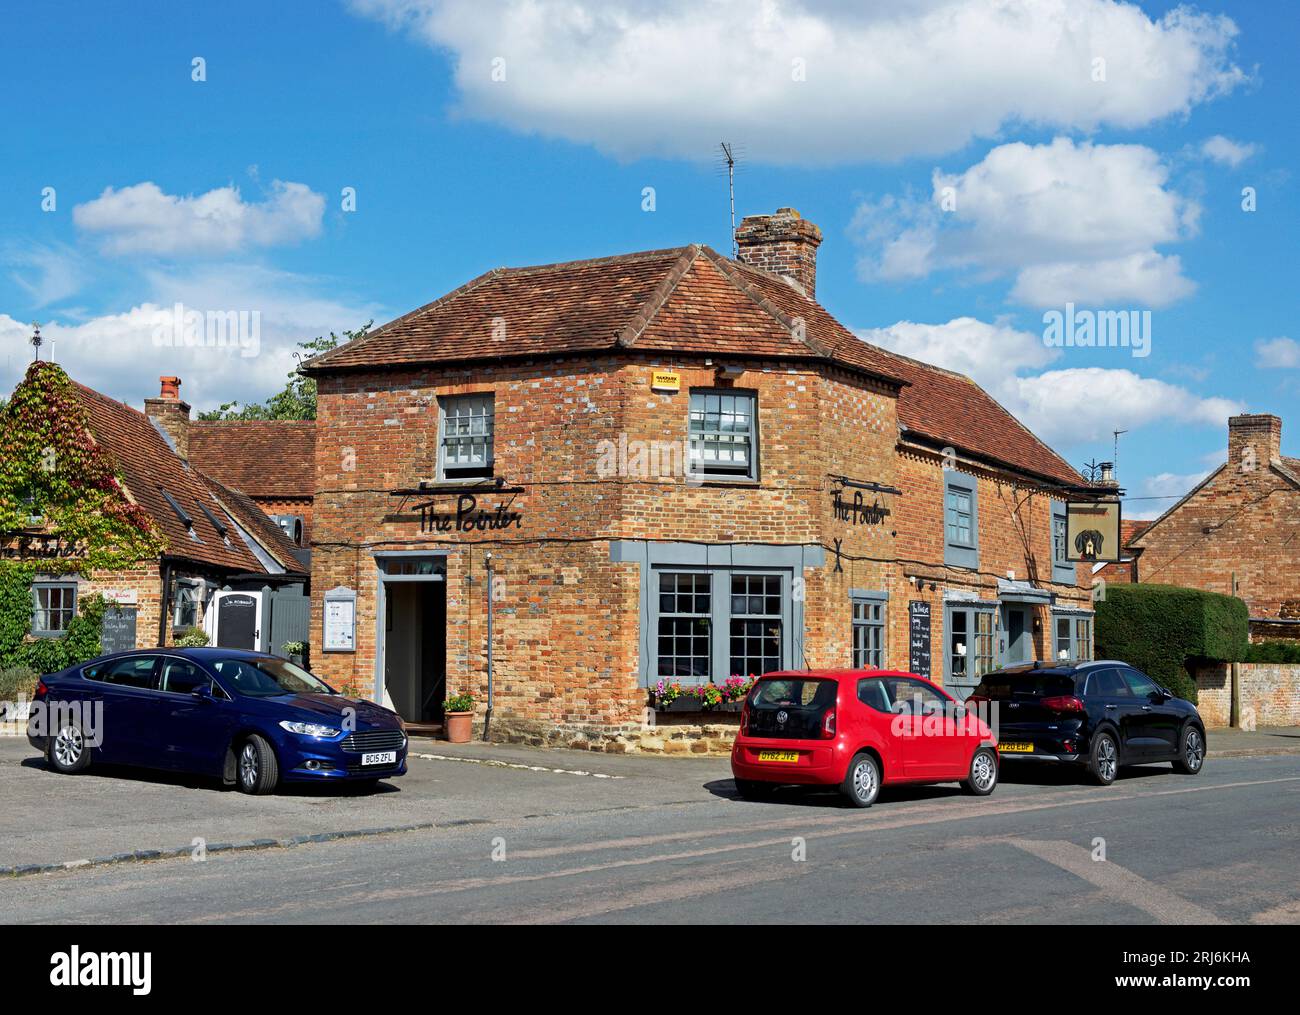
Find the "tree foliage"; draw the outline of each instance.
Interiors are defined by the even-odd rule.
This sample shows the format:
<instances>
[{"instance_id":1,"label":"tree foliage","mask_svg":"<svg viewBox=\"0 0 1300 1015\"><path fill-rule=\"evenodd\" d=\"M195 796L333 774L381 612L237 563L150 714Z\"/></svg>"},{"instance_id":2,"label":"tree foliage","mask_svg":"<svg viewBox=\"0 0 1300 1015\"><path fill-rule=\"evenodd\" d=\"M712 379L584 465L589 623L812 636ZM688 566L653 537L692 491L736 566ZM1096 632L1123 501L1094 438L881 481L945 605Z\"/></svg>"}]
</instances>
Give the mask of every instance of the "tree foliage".
<instances>
[{"instance_id":1,"label":"tree foliage","mask_svg":"<svg viewBox=\"0 0 1300 1015\"><path fill-rule=\"evenodd\" d=\"M100 596L80 596L78 612L61 638L31 638L33 605L32 582L39 576L85 577L97 570L124 570L160 555L166 544L147 512L131 500L122 484L117 460L94 438L87 414L70 380L57 364L34 361L0 412L0 533L11 546L27 532L58 537L70 553L50 558L13 557L0 560L0 668L27 666L47 674L99 653L104 601Z\"/></svg>"}]
</instances>

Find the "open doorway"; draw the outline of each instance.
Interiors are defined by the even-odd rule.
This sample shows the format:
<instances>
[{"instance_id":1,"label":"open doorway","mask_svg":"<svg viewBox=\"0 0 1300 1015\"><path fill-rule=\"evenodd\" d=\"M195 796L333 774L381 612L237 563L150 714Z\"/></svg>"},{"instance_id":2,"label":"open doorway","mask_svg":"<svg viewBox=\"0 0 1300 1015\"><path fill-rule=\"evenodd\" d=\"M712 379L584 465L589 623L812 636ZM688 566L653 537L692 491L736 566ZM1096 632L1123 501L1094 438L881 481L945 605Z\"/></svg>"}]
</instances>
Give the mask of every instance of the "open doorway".
<instances>
[{"instance_id":1,"label":"open doorway","mask_svg":"<svg viewBox=\"0 0 1300 1015\"><path fill-rule=\"evenodd\" d=\"M385 582L384 659L385 698L390 706L410 725L441 724L446 693L446 612L445 581L427 581Z\"/></svg>"}]
</instances>

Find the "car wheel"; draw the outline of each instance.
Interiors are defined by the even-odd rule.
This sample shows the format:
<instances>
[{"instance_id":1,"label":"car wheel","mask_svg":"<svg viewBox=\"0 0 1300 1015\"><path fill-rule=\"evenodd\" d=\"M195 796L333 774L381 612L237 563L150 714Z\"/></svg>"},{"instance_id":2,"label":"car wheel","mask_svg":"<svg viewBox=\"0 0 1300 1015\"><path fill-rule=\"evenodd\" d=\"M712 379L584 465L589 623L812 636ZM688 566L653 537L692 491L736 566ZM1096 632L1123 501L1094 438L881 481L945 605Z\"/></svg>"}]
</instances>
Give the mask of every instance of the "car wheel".
<instances>
[{"instance_id":1,"label":"car wheel","mask_svg":"<svg viewBox=\"0 0 1300 1015\"><path fill-rule=\"evenodd\" d=\"M855 756L850 763L840 790L850 803L857 807L866 808L874 803L879 793L881 783L879 767L874 758L864 753Z\"/></svg>"},{"instance_id":2,"label":"car wheel","mask_svg":"<svg viewBox=\"0 0 1300 1015\"><path fill-rule=\"evenodd\" d=\"M261 735L253 734L242 743L239 749L237 765L237 780L239 789L246 794L261 795L272 793L278 782L278 764L269 743Z\"/></svg>"},{"instance_id":3,"label":"car wheel","mask_svg":"<svg viewBox=\"0 0 1300 1015\"><path fill-rule=\"evenodd\" d=\"M1100 732L1093 737L1088 768L1093 779L1101 785L1111 785L1117 776L1119 764L1119 754L1116 739L1108 732Z\"/></svg>"},{"instance_id":4,"label":"car wheel","mask_svg":"<svg viewBox=\"0 0 1300 1015\"><path fill-rule=\"evenodd\" d=\"M1192 723L1188 723L1182 732L1178 757L1173 763L1176 770L1184 774L1195 775L1201 770L1205 758L1206 744L1204 736L1200 729Z\"/></svg>"},{"instance_id":5,"label":"car wheel","mask_svg":"<svg viewBox=\"0 0 1300 1015\"><path fill-rule=\"evenodd\" d=\"M990 747L980 747L972 757L968 778L960 783L962 791L971 795L986 796L992 793L998 782L998 767L995 752Z\"/></svg>"},{"instance_id":6,"label":"car wheel","mask_svg":"<svg viewBox=\"0 0 1300 1015\"><path fill-rule=\"evenodd\" d=\"M47 753L49 762L58 771L65 774L70 774L82 771L87 768L90 762L90 748L80 727L71 720L61 726L56 734L49 742Z\"/></svg>"},{"instance_id":7,"label":"car wheel","mask_svg":"<svg viewBox=\"0 0 1300 1015\"><path fill-rule=\"evenodd\" d=\"M771 796L775 788L774 784L760 781L738 779L734 780L739 795L746 800L754 800L763 799Z\"/></svg>"}]
</instances>

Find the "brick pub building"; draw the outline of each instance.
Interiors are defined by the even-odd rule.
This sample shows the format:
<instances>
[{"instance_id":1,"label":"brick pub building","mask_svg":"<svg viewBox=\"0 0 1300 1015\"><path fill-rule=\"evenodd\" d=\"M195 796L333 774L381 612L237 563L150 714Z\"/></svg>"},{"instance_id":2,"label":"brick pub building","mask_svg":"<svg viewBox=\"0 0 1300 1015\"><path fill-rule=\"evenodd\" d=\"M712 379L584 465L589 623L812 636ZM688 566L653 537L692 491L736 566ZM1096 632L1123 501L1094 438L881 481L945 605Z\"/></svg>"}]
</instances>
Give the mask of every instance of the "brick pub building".
<instances>
[{"instance_id":1,"label":"brick pub building","mask_svg":"<svg viewBox=\"0 0 1300 1015\"><path fill-rule=\"evenodd\" d=\"M492 567L492 737L611 749L662 749L660 737L644 725L649 691L660 678L696 684L787 667L874 666L921 670L964 696L982 673L1006 661L1091 654L1091 600L1064 556L1064 500L1098 492L969 379L865 344L815 300L817 227L784 208L741 223L736 261L698 245L547 266L489 271L453 292L305 365L319 388L312 554L314 668L326 678L389 703L410 721L437 721L445 695L471 689L484 706L489 686L488 569Z\"/></svg>"}]
</instances>

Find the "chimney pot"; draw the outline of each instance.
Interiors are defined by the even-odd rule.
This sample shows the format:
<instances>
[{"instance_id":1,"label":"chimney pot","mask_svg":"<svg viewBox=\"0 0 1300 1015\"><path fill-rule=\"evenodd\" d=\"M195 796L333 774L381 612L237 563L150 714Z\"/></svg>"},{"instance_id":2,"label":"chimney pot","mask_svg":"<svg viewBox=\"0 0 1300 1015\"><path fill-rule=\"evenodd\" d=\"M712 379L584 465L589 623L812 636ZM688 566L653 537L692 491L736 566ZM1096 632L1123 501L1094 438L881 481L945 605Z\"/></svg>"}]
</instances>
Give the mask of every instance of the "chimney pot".
<instances>
[{"instance_id":1,"label":"chimney pot","mask_svg":"<svg viewBox=\"0 0 1300 1015\"><path fill-rule=\"evenodd\" d=\"M821 230L813 223L805 219L792 207L779 208L775 214L748 216L743 219L735 234L738 259L742 262L780 277L811 298L815 298L817 248L822 240Z\"/></svg>"},{"instance_id":2,"label":"chimney pot","mask_svg":"<svg viewBox=\"0 0 1300 1015\"><path fill-rule=\"evenodd\" d=\"M161 386L160 397L166 399L179 400L179 389L181 385L181 379L176 376L161 376L160 379Z\"/></svg>"}]
</instances>

